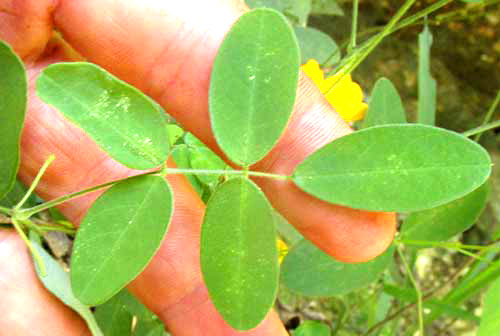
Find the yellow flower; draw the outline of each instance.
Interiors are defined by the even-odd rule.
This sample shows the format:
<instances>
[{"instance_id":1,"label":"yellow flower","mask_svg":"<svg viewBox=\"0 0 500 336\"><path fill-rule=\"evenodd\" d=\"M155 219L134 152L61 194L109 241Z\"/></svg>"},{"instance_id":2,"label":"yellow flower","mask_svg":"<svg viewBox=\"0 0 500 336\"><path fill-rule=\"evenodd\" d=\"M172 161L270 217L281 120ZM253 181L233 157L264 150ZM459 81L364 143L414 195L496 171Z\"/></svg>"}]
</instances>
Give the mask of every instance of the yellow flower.
<instances>
[{"instance_id":1,"label":"yellow flower","mask_svg":"<svg viewBox=\"0 0 500 336\"><path fill-rule=\"evenodd\" d=\"M278 254L278 258L280 265L281 263L288 252L288 247L286 243L282 240L278 238L277 240Z\"/></svg>"},{"instance_id":2,"label":"yellow flower","mask_svg":"<svg viewBox=\"0 0 500 336\"><path fill-rule=\"evenodd\" d=\"M325 96L328 101L331 105L344 120L349 121L356 121L362 119L368 107L368 104L362 102L363 94L359 85L352 81L351 75L343 75L342 71L332 76L324 79L324 74L316 60L309 60L307 63L301 66L301 70L310 78Z\"/></svg>"}]
</instances>

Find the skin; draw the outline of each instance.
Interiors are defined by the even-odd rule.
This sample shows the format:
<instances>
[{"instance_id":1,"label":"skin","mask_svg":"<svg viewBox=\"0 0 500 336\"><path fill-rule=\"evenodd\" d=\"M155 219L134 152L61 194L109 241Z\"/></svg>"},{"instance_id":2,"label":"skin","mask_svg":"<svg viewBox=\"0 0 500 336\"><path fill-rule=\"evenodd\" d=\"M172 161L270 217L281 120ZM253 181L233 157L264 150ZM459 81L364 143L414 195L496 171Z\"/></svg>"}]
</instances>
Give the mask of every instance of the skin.
<instances>
[{"instance_id":1,"label":"skin","mask_svg":"<svg viewBox=\"0 0 500 336\"><path fill-rule=\"evenodd\" d=\"M28 185L50 153L56 154L56 159L47 171L36 191L47 200L97 184L138 173L113 161L80 130L62 118L56 110L42 103L34 94L34 80L41 69L51 63L84 58L99 65L145 92L157 101L186 128L220 154L210 129L208 113L208 89L211 67L220 43L233 22L248 8L239 0L129 1L101 0L0 0L0 38L8 42L25 62L30 81L29 105L21 143L22 157L19 176ZM256 329L243 333L234 332L219 316L209 298L201 277L199 263L199 235L205 206L183 177L170 175L168 179L174 190L176 206L168 235L157 254L142 274L129 285L129 289L154 312L159 316L173 335L245 335L274 336L287 334L276 313L272 311ZM391 242L395 231L395 214L361 211L325 203L302 192L290 182L256 179L273 205L305 236L330 255L345 262L359 262L369 260L383 252ZM11 230L0 230L0 315L1 335L89 335L88 331L79 317L45 290L36 279L29 254L17 236ZM294 114L286 132L277 145L254 169L283 174L291 173L294 167L308 155L326 143L351 131L326 101L310 80L301 74ZM98 192L61 205L60 209L72 222L79 223ZM68 45L50 38L54 29L61 33Z\"/></svg>"}]
</instances>

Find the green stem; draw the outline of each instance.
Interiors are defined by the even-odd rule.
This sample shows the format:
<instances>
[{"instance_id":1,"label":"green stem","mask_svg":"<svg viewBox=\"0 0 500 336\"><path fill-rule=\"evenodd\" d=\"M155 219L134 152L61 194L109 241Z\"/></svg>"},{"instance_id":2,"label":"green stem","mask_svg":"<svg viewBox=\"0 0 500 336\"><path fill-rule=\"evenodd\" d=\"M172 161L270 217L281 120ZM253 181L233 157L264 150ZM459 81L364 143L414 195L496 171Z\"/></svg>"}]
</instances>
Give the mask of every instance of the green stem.
<instances>
[{"instance_id":1,"label":"green stem","mask_svg":"<svg viewBox=\"0 0 500 336\"><path fill-rule=\"evenodd\" d=\"M481 251L485 249L490 249L492 246L472 245L468 245L457 242L441 242L431 241L413 240L409 240L399 239L398 242L406 245L419 246L439 247L446 248L457 248L473 250L479 250Z\"/></svg>"},{"instance_id":2,"label":"green stem","mask_svg":"<svg viewBox=\"0 0 500 336\"><path fill-rule=\"evenodd\" d=\"M12 218L12 222L14 227L26 245L30 251L33 257L39 268L41 276L44 277L46 276L46 270L45 265L40 255L36 249L35 249L30 241L26 235L23 229L20 224L16 218Z\"/></svg>"},{"instance_id":3,"label":"green stem","mask_svg":"<svg viewBox=\"0 0 500 336\"><path fill-rule=\"evenodd\" d=\"M351 31L351 38L350 43L348 47L348 53L350 53L356 46L357 27L358 21L358 16L359 2L358 0L354 0L353 3L353 13Z\"/></svg>"},{"instance_id":4,"label":"green stem","mask_svg":"<svg viewBox=\"0 0 500 336\"><path fill-rule=\"evenodd\" d=\"M11 209L4 207L0 206L0 212L5 214L7 215L11 215Z\"/></svg>"},{"instance_id":5,"label":"green stem","mask_svg":"<svg viewBox=\"0 0 500 336\"><path fill-rule=\"evenodd\" d=\"M492 117L497 107L500 102L500 89L499 89L495 98L486 115L482 125L481 126L488 124ZM475 136L474 141L478 142L479 141L482 134L483 133L479 133Z\"/></svg>"},{"instance_id":6,"label":"green stem","mask_svg":"<svg viewBox=\"0 0 500 336\"><path fill-rule=\"evenodd\" d=\"M420 334L419 336L424 336L424 329L423 312L423 308L422 293L418 283L413 275L413 273L407 262L405 257L401 249L401 245L398 245L397 248L398 253L403 263L409 278L415 289L417 296L418 323L419 324Z\"/></svg>"},{"instance_id":7,"label":"green stem","mask_svg":"<svg viewBox=\"0 0 500 336\"><path fill-rule=\"evenodd\" d=\"M75 229L71 229L64 227L60 226L42 225L36 225L36 226L39 230L46 231L54 231L66 233L71 235L75 235L76 234L76 230Z\"/></svg>"},{"instance_id":8,"label":"green stem","mask_svg":"<svg viewBox=\"0 0 500 336\"><path fill-rule=\"evenodd\" d=\"M82 196L86 194L106 188L113 185L113 184L139 176L142 176L156 174L158 173L158 171L155 171L133 176L123 179L119 179L108 182L86 189L80 191L65 195L55 199L30 208L24 209L17 212L17 217L22 218L29 218L35 214L53 207L68 201Z\"/></svg>"},{"instance_id":9,"label":"green stem","mask_svg":"<svg viewBox=\"0 0 500 336\"><path fill-rule=\"evenodd\" d=\"M468 137L490 130L495 128L500 127L500 120L497 120L497 121L486 124L472 129L464 132L462 134L463 136Z\"/></svg>"},{"instance_id":10,"label":"green stem","mask_svg":"<svg viewBox=\"0 0 500 336\"><path fill-rule=\"evenodd\" d=\"M401 22L391 29L388 35L408 26L414 25L417 21L435 11L439 9L452 2L454 0L442 0L426 8L403 20ZM348 46L350 41L345 41L340 44L339 48L331 54L322 66L329 63L334 57L336 57L340 50ZM357 34L357 37L365 36L382 31L385 27L373 27ZM369 40L368 45L372 39L377 38L374 36ZM327 74L331 76L331 73Z\"/></svg>"},{"instance_id":11,"label":"green stem","mask_svg":"<svg viewBox=\"0 0 500 336\"><path fill-rule=\"evenodd\" d=\"M22 206L28 199L35 189L49 165L52 163L55 158L55 157L52 153L46 160L38 172L35 178L27 191L19 203L13 208L14 212L18 209L22 207Z\"/></svg>"},{"instance_id":12,"label":"green stem","mask_svg":"<svg viewBox=\"0 0 500 336\"><path fill-rule=\"evenodd\" d=\"M389 23L384 27L384 29L371 40L366 48L359 53L354 59L345 65L341 71L345 76L349 74L365 59L384 38L390 33L393 28L405 13L406 13L416 0L406 0L402 7L398 11L391 19ZM329 89L325 94L325 97L330 92L341 79L340 77Z\"/></svg>"},{"instance_id":13,"label":"green stem","mask_svg":"<svg viewBox=\"0 0 500 336\"><path fill-rule=\"evenodd\" d=\"M286 175L282 175L269 173L243 170L209 170L191 169L171 168L167 168L164 170L166 174L192 174L215 175L235 175L246 176L244 175L259 177L264 177L282 180L290 179L290 176Z\"/></svg>"},{"instance_id":14,"label":"green stem","mask_svg":"<svg viewBox=\"0 0 500 336\"><path fill-rule=\"evenodd\" d=\"M161 170L149 172L142 174L129 177L128 178L115 180L108 182L86 189L60 197L33 207L21 210L16 213L16 217L24 219L29 218L35 214L76 198L80 197L86 194L100 190L122 181L140 176L159 174L194 174L217 175L238 175L243 176L246 174L250 176L271 178L276 179L285 180L290 178L291 176L268 173L251 171L233 170L208 170L190 169L170 168L166 167Z\"/></svg>"}]
</instances>

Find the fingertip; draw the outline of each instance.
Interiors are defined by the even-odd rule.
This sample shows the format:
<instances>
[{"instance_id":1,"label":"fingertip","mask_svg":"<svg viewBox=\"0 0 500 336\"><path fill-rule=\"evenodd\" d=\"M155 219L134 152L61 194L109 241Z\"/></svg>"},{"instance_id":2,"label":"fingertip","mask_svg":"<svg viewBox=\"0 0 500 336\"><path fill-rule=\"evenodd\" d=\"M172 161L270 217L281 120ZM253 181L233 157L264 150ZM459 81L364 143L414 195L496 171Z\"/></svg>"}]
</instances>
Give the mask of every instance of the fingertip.
<instances>
[{"instance_id":1,"label":"fingertip","mask_svg":"<svg viewBox=\"0 0 500 336\"><path fill-rule=\"evenodd\" d=\"M345 236L345 240L336 242L338 244L327 244L329 240L335 242L338 238L324 236L317 241L318 246L326 252L341 262L352 263L360 263L372 260L385 252L392 242L396 231L396 214L385 212L364 212L348 208L348 212L354 211L348 221L345 232L339 232L335 230L330 231L330 235Z\"/></svg>"}]
</instances>

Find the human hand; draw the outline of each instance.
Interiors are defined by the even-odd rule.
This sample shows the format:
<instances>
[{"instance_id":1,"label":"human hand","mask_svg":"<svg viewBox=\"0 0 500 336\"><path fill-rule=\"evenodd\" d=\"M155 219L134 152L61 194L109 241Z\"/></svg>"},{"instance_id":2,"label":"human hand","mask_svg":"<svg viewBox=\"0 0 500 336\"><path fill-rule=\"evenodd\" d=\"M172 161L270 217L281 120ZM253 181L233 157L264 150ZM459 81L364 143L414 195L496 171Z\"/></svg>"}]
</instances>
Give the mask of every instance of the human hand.
<instances>
[{"instance_id":1,"label":"human hand","mask_svg":"<svg viewBox=\"0 0 500 336\"><path fill-rule=\"evenodd\" d=\"M208 86L212 62L224 35L246 7L238 0L218 0L214 1L186 0L182 2L162 1L137 1L117 2L110 0L67 1L31 0L0 0L0 38L10 43L25 61L30 77L29 104L22 141L22 159L19 176L28 185L50 153L57 157L38 186L37 193L47 200L95 185L137 173L113 161L81 130L68 122L52 108L42 103L34 94L34 79L42 68L57 61L72 60L77 57L59 43L49 42L54 29L60 31L68 43L89 61L96 63L154 98L182 125L218 152L210 127L208 112ZM168 176L174 191L176 206L169 232L158 253L140 276L129 285L129 289L154 312L159 316L173 335L237 335L222 319L211 303L201 277L199 263L199 235L204 205L182 176ZM270 201L301 233L325 251L340 260L352 262L368 260L381 253L391 242L395 229L395 214L365 212L326 203L304 193L288 181L257 180ZM89 333L80 319L39 284L25 248L12 232L0 231L0 291L3 301L0 311L0 323L9 335L79 335ZM301 76L294 114L283 137L267 157L256 165L255 169L288 175L298 163L315 150L335 138L349 133L350 129L330 107L311 81ZM60 209L73 223L78 223L98 193L63 204ZM276 314L271 312L260 326L244 335L287 335Z\"/></svg>"}]
</instances>

